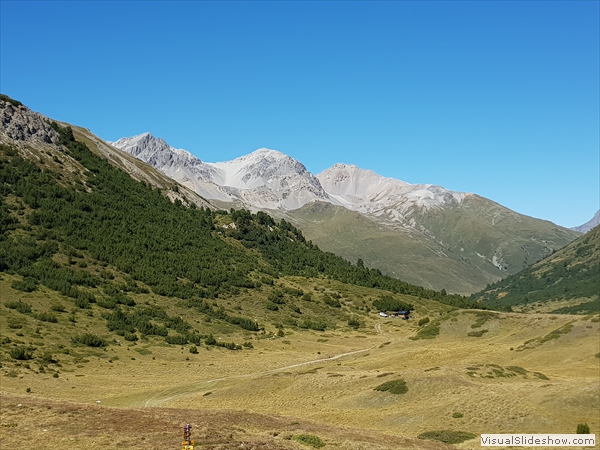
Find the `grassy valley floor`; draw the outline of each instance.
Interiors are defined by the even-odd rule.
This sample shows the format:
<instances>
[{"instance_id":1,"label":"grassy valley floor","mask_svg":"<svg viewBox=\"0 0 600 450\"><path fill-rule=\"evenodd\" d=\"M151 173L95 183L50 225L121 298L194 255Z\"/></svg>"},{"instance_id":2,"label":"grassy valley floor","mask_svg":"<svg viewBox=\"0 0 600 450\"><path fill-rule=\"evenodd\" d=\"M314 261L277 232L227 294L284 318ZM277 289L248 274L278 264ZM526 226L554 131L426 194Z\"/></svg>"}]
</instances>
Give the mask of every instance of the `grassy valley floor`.
<instances>
[{"instance_id":1,"label":"grassy valley floor","mask_svg":"<svg viewBox=\"0 0 600 450\"><path fill-rule=\"evenodd\" d=\"M316 435L331 448L383 449L394 448L444 448L446 444L416 438L423 432L443 430L465 431L477 435L481 433L574 433L578 423L587 423L594 434L600 429L599 340L599 315L582 316L455 311L430 314L430 322L419 327L416 318L409 321L371 316L366 326L356 331L287 331L285 336L252 340L254 348L237 351L201 347L198 354L191 354L187 348L140 342L110 346L103 355L89 357L86 363L62 368L59 378L30 370L2 370L1 448L18 448L26 435L44 442L44 448L71 448L71 443L95 442L105 448L178 448L182 425L191 422L200 448L275 448L308 448L291 438L304 434ZM383 383L403 379L408 390L402 394L374 390ZM455 445L462 448L480 447L477 438Z\"/></svg>"}]
</instances>

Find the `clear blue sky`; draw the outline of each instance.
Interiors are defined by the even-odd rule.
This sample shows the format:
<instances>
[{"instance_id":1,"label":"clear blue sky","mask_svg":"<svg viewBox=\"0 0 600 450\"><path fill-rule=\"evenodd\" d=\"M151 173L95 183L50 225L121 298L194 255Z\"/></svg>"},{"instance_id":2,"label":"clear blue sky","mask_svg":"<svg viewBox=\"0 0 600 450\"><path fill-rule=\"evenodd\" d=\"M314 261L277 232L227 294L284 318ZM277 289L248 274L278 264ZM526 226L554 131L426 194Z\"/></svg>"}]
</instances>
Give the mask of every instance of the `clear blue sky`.
<instances>
[{"instance_id":1,"label":"clear blue sky","mask_svg":"<svg viewBox=\"0 0 600 450\"><path fill-rule=\"evenodd\" d=\"M303 162L315 174L337 162L351 163L411 183L434 183L453 190L477 193L519 212L570 227L587 222L600 206L599 1L329 2L99 2L1 1L0 91L49 117L86 127L107 141L148 131L210 163L231 159L265 146L279 150Z\"/></svg>"}]
</instances>

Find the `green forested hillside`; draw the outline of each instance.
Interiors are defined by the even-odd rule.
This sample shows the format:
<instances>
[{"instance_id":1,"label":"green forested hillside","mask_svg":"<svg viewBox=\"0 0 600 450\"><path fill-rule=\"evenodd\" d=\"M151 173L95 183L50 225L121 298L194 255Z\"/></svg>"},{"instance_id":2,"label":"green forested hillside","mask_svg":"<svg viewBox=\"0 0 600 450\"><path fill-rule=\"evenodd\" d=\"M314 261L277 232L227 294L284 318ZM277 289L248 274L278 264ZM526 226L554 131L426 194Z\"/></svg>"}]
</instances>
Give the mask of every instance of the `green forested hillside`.
<instances>
[{"instance_id":1,"label":"green forested hillside","mask_svg":"<svg viewBox=\"0 0 600 450\"><path fill-rule=\"evenodd\" d=\"M597 227L549 257L518 273L491 285L480 293L474 294L471 298L492 307L518 306L525 310L542 310L560 313L585 313L600 311L600 227Z\"/></svg>"},{"instance_id":2,"label":"green forested hillside","mask_svg":"<svg viewBox=\"0 0 600 450\"><path fill-rule=\"evenodd\" d=\"M2 209L3 239L0 263L3 270L12 270L36 280L43 280L45 271L52 270L52 264L42 262L60 249L72 252L87 251L92 259L110 264L149 286L155 293L185 299L193 296L210 297L242 287L251 289L260 275L328 276L340 281L459 304L464 302L463 298L425 289L383 275L377 270L351 264L332 254L323 252L305 240L300 231L282 219L277 223L265 213L252 214L246 211L215 211L185 207L180 201L170 202L157 190L134 180L93 153L82 143L75 140L70 128L60 128L55 124L66 153L87 169L68 184L60 182L64 177L21 158L11 146L3 146L2 171ZM243 244L243 250L227 239ZM15 208L18 219L11 213ZM216 227L215 222L225 225Z\"/></svg>"},{"instance_id":3,"label":"green forested hillside","mask_svg":"<svg viewBox=\"0 0 600 450\"><path fill-rule=\"evenodd\" d=\"M10 318L9 328L21 329L29 315L42 322L57 323L66 313L72 323L77 323L78 311L87 311L94 320L85 326L97 331L98 318L106 325L103 332L76 334L72 343L96 347L103 347L111 334L133 341L153 335L172 345L196 344L219 345L238 348L239 344L221 342L183 318L181 312L169 312L165 305L191 309L208 323L220 323L249 332L258 332L269 322L270 326L322 330L342 322L351 327L360 327L360 316L374 307L375 300L396 294L395 303L405 306L418 297L460 307L476 307L476 303L463 297L425 289L382 275L379 270L352 264L307 242L301 232L284 220L276 221L266 214L243 211L218 211L186 205L180 200L171 201L166 193L143 182L134 181L126 172L114 167L74 138L71 128L50 124L58 132L59 145L44 144L43 149L8 143L0 145L0 271L10 283L11 292L38 292L50 299L37 310L28 301L3 299L4 306L21 314ZM291 276L300 279L328 280L376 289L377 294L353 309L343 308L342 293L315 287L316 292L305 291L278 279ZM161 307L154 296L166 299ZM75 308L66 307L64 303L68 298Z\"/></svg>"}]
</instances>

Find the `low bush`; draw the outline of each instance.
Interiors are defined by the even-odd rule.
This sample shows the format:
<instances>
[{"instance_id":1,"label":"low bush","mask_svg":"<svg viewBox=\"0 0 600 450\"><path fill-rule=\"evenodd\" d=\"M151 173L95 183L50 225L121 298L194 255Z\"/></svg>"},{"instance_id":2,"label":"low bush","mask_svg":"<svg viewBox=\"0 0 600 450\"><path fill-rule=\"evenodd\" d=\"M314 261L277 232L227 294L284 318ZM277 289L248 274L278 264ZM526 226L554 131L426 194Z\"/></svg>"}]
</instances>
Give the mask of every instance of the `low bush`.
<instances>
[{"instance_id":1,"label":"low bush","mask_svg":"<svg viewBox=\"0 0 600 450\"><path fill-rule=\"evenodd\" d=\"M305 434L297 435L292 437L292 439L302 444L316 448L320 448L325 446L325 442L317 436Z\"/></svg>"},{"instance_id":2,"label":"low bush","mask_svg":"<svg viewBox=\"0 0 600 450\"><path fill-rule=\"evenodd\" d=\"M133 342L138 341L138 337L136 333L126 332L124 334L124 338L126 341L130 341Z\"/></svg>"},{"instance_id":3,"label":"low bush","mask_svg":"<svg viewBox=\"0 0 600 450\"><path fill-rule=\"evenodd\" d=\"M187 344L188 340L186 336L180 335L166 335L165 340L168 344L183 345Z\"/></svg>"},{"instance_id":4,"label":"low bush","mask_svg":"<svg viewBox=\"0 0 600 450\"><path fill-rule=\"evenodd\" d=\"M305 320L298 324L299 328L308 329L319 331L325 331L327 325L323 323L318 321L312 321L308 319Z\"/></svg>"},{"instance_id":5,"label":"low bush","mask_svg":"<svg viewBox=\"0 0 600 450\"><path fill-rule=\"evenodd\" d=\"M34 349L33 349L29 347L15 347L17 348L12 348L9 353L11 357L12 358L16 360L29 360L33 358L33 355Z\"/></svg>"},{"instance_id":6,"label":"low bush","mask_svg":"<svg viewBox=\"0 0 600 450\"><path fill-rule=\"evenodd\" d=\"M473 439L477 436L471 433L459 431L445 430L440 431L431 431L425 432L417 436L420 439L433 440L437 440L449 444L456 444L461 443L467 440Z\"/></svg>"},{"instance_id":7,"label":"low bush","mask_svg":"<svg viewBox=\"0 0 600 450\"><path fill-rule=\"evenodd\" d=\"M337 308L341 308L341 304L339 300L337 298L333 298L326 294L323 297L323 301L326 305Z\"/></svg>"},{"instance_id":8,"label":"low bush","mask_svg":"<svg viewBox=\"0 0 600 450\"><path fill-rule=\"evenodd\" d=\"M91 347L103 347L107 346L106 340L92 333L86 333L74 336L71 340L74 344L82 344Z\"/></svg>"},{"instance_id":9,"label":"low bush","mask_svg":"<svg viewBox=\"0 0 600 450\"><path fill-rule=\"evenodd\" d=\"M27 292L32 292L36 290L37 288L37 283L35 279L29 277L22 280L16 280L12 282L11 286L13 289L22 291Z\"/></svg>"},{"instance_id":10,"label":"low bush","mask_svg":"<svg viewBox=\"0 0 600 450\"><path fill-rule=\"evenodd\" d=\"M405 394L408 390L405 380L401 379L396 380L392 380L384 383L374 388L374 390L379 391L386 391L396 395Z\"/></svg>"},{"instance_id":11,"label":"low bush","mask_svg":"<svg viewBox=\"0 0 600 450\"><path fill-rule=\"evenodd\" d=\"M432 339L439 335L440 331L440 324L438 321L434 321L424 327L424 328L420 329L414 337L409 338L413 340L422 339Z\"/></svg>"},{"instance_id":12,"label":"low bush","mask_svg":"<svg viewBox=\"0 0 600 450\"><path fill-rule=\"evenodd\" d=\"M32 312L32 310L31 305L30 305L19 300L20 301L14 302L7 302L6 301L5 306L11 309L14 309L23 314L27 314Z\"/></svg>"},{"instance_id":13,"label":"low bush","mask_svg":"<svg viewBox=\"0 0 600 450\"><path fill-rule=\"evenodd\" d=\"M480 337L482 336L490 330L485 329L481 329L481 330L469 332L467 335L470 337Z\"/></svg>"},{"instance_id":14,"label":"low bush","mask_svg":"<svg viewBox=\"0 0 600 450\"><path fill-rule=\"evenodd\" d=\"M356 329L360 327L360 321L356 318L352 318L348 320L348 325L351 327Z\"/></svg>"},{"instance_id":15,"label":"low bush","mask_svg":"<svg viewBox=\"0 0 600 450\"><path fill-rule=\"evenodd\" d=\"M58 362L58 360L54 359L54 356L49 351L45 351L47 352L44 352L41 358L44 363L47 364L54 364Z\"/></svg>"},{"instance_id":16,"label":"low bush","mask_svg":"<svg viewBox=\"0 0 600 450\"><path fill-rule=\"evenodd\" d=\"M374 308L380 311L399 311L403 310L408 311L413 310L413 305L396 299L389 295L383 295L378 299L374 300L373 303Z\"/></svg>"},{"instance_id":17,"label":"low bush","mask_svg":"<svg viewBox=\"0 0 600 450\"><path fill-rule=\"evenodd\" d=\"M58 318L53 314L49 312L41 312L43 313L36 314L34 317L39 320L45 322L53 323L57 323L58 322Z\"/></svg>"}]
</instances>

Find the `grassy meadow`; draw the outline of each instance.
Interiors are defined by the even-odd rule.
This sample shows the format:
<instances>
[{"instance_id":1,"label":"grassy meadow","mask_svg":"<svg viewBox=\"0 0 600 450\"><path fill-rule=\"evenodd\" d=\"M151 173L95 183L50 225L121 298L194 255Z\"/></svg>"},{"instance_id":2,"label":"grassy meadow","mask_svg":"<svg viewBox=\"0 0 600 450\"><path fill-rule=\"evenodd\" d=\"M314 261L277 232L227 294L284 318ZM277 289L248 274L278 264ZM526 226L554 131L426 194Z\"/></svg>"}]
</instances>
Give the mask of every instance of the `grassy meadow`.
<instances>
[{"instance_id":1,"label":"grassy meadow","mask_svg":"<svg viewBox=\"0 0 600 450\"><path fill-rule=\"evenodd\" d=\"M189 421L199 432L194 436L201 448L237 448L243 443L260 448L309 448L310 444L293 438L304 435L316 436L331 448L443 448L449 444L417 438L428 431L450 430L471 433L574 433L578 423L588 423L593 434L600 426L598 414L600 355L598 314L585 316L513 313L455 309L437 302L412 298L416 310L409 321L379 316L375 310L364 312L362 302L378 295L377 290L330 281L289 277L278 280L282 285L299 287L309 292L337 292L344 296L335 317L360 316L359 328L328 316L333 323L324 332L277 324L273 317L260 332L249 332L218 320L212 320L151 293L131 294L138 304L158 304L170 315L181 315L202 333L212 333L221 340L248 344L240 350L201 345L172 346L155 336L131 342L111 336L100 318L104 310L95 304L88 309L73 308L73 300L42 287L31 293L11 288L18 275L1 275L2 382L2 425L0 439L3 448L16 448L25 433L43 440L47 449L67 448L72 438L83 444L85 436L106 448L177 448L181 426ZM247 298L242 293L223 302L225 307L252 316L263 300ZM108 340L104 348L73 343L73 336L89 332ZM31 359L20 360L10 357L11 348L33 348ZM375 389L398 379L405 383L405 393ZM71 424L75 416L92 428L77 433ZM326 317L331 307L313 300L311 307ZM463 448L479 447L477 438L452 446ZM30 304L32 311L23 313L6 305ZM57 322L41 320L44 312L55 315ZM97 427L97 419L106 422L106 427Z\"/></svg>"}]
</instances>

